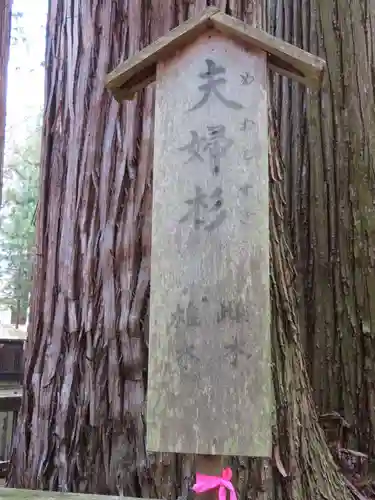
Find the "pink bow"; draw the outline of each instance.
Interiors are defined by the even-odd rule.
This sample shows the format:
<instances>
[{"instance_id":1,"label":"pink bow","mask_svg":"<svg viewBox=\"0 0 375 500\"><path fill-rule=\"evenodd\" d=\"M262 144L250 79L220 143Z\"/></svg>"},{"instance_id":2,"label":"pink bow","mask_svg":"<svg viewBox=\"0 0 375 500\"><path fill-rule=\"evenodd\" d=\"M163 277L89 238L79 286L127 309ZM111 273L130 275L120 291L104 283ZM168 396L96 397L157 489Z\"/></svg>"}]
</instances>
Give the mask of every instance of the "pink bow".
<instances>
[{"instance_id":1,"label":"pink bow","mask_svg":"<svg viewBox=\"0 0 375 500\"><path fill-rule=\"evenodd\" d=\"M219 500L226 500L226 490L230 490L230 500L237 500L235 489L231 482L232 476L232 472L230 468L227 468L222 471L222 476L213 476L205 475L198 473L196 475L196 482L192 489L196 493L202 493L219 487L218 496Z\"/></svg>"}]
</instances>

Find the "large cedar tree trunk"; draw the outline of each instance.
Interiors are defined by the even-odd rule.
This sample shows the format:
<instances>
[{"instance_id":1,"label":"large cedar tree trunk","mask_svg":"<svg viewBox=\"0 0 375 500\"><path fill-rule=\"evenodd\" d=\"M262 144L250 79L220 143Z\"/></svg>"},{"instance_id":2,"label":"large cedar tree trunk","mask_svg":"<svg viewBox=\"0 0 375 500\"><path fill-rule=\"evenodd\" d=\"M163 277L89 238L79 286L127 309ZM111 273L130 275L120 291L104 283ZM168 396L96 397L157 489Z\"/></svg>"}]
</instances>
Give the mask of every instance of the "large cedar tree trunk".
<instances>
[{"instance_id":1,"label":"large cedar tree trunk","mask_svg":"<svg viewBox=\"0 0 375 500\"><path fill-rule=\"evenodd\" d=\"M116 492L116 481L122 481L125 495L170 498L186 493L194 471L193 457L168 454L146 456L144 410L145 410L148 325L152 159L153 89L149 88L136 101L119 106L103 88L104 75L108 70L177 24L206 8L206 1L164 0L144 2L140 0L96 1L51 0L48 20L46 96L41 178L41 196L38 215L37 260L31 310L31 323L27 347L25 389L13 454L10 484L19 487L90 491L101 493ZM336 470L317 422L301 349L293 284L295 275L284 222L283 168L279 160L271 118L270 185L271 268L273 371L276 408L275 445L278 467L271 469L266 462L237 458L231 461L241 498L309 499L313 498L346 499L348 494ZM262 2L233 1L216 2L228 13L262 25L266 17Z\"/></svg>"},{"instance_id":2,"label":"large cedar tree trunk","mask_svg":"<svg viewBox=\"0 0 375 500\"><path fill-rule=\"evenodd\" d=\"M327 59L328 69L322 93L308 96L304 90L280 81L274 86L283 157L287 166L287 221L291 231L292 247L297 267L301 332L309 363L308 367L314 389L314 399L321 412L337 410L354 426L356 442L351 444L375 456L375 356L374 343L375 321L375 168L375 149L374 46L375 2L371 0L341 0L334 2L319 0L310 3L303 0L279 0L274 3L271 15L273 33L316 53Z\"/></svg>"},{"instance_id":3,"label":"large cedar tree trunk","mask_svg":"<svg viewBox=\"0 0 375 500\"><path fill-rule=\"evenodd\" d=\"M11 37L11 24L12 0L0 0L0 207L2 203L3 172L4 158L5 136L6 106L7 77Z\"/></svg>"}]
</instances>

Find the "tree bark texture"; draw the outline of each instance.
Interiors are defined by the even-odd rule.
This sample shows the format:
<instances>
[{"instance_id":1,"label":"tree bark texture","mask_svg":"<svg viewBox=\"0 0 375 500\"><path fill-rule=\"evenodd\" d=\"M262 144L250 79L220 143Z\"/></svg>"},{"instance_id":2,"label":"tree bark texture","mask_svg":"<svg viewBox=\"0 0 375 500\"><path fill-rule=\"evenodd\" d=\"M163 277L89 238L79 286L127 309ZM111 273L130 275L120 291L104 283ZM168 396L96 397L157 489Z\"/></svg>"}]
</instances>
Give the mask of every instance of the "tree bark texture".
<instances>
[{"instance_id":1,"label":"tree bark texture","mask_svg":"<svg viewBox=\"0 0 375 500\"><path fill-rule=\"evenodd\" d=\"M153 88L148 88L133 102L118 105L102 87L106 72L169 29L206 7L206 0L102 1L51 0L48 18L46 96L41 176L41 191L37 228L37 258L31 308L31 322L26 354L25 388L13 453L9 484L13 486L107 493L123 489L124 495L171 498L187 493L194 471L194 457L169 454L147 455L145 447L145 412L148 345L148 297L149 293L153 115ZM231 461L240 498L308 499L313 498L349 498L332 460L317 422L301 348L294 285L295 275L285 222L284 169L280 161L273 120L271 115L270 184L271 269L273 372L276 409L275 428L275 463L238 457ZM263 2L230 1L216 2L226 12L258 25L265 22L266 12Z\"/></svg>"},{"instance_id":2,"label":"tree bark texture","mask_svg":"<svg viewBox=\"0 0 375 500\"><path fill-rule=\"evenodd\" d=\"M5 138L6 112L7 77L10 48L11 38L11 24L12 0L0 0L0 80L0 207L2 204L3 172L4 160Z\"/></svg>"},{"instance_id":3,"label":"tree bark texture","mask_svg":"<svg viewBox=\"0 0 375 500\"><path fill-rule=\"evenodd\" d=\"M356 440L352 445L373 456L375 451L375 356L374 343L375 321L375 271L374 267L375 229L375 186L374 153L375 149L374 54L375 1L371 0L339 0L332 2L321 0L276 0L271 7L271 32L321 56L328 62L328 68L322 92L313 94L279 79L275 82L274 91L282 155L286 165L287 223L291 231L291 245L296 264L301 329L309 372L314 390L314 399L321 412L337 410L354 426Z\"/></svg>"}]
</instances>

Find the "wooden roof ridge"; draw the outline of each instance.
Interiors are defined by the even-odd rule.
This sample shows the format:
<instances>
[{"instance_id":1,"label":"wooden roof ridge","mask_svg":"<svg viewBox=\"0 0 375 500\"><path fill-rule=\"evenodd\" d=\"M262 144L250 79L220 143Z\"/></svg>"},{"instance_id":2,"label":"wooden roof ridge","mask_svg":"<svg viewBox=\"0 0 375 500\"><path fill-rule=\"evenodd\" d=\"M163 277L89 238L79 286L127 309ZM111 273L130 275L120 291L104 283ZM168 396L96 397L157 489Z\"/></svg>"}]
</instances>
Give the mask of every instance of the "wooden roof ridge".
<instances>
[{"instance_id":1,"label":"wooden roof ridge","mask_svg":"<svg viewBox=\"0 0 375 500\"><path fill-rule=\"evenodd\" d=\"M322 77L325 67L325 61L320 58L270 34L222 12L217 7L208 7L200 15L189 19L141 50L133 56L121 63L105 77L105 85L114 95L117 100L131 100L137 92L156 80L156 69L157 63L167 59L186 46L207 30L213 28L229 38L247 48L257 48L264 51L268 54L268 63L270 68L284 75L294 79L312 88L318 88L321 84Z\"/></svg>"}]
</instances>

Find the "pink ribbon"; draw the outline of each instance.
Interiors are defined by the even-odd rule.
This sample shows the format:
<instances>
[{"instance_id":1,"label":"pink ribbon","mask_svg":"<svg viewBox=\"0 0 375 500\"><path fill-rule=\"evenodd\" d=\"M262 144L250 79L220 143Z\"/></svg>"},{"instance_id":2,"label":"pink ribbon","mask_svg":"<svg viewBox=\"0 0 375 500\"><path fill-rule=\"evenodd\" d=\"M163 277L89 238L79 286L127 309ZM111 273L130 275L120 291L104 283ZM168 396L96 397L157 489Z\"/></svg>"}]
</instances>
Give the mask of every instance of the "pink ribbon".
<instances>
[{"instance_id":1,"label":"pink ribbon","mask_svg":"<svg viewBox=\"0 0 375 500\"><path fill-rule=\"evenodd\" d=\"M222 471L222 476L213 476L205 475L198 473L196 475L196 483L192 488L195 493L199 494L214 489L219 488L218 495L219 500L226 500L226 490L229 490L230 494L230 500L237 500L235 489L231 482L232 476L232 470L229 468L227 468Z\"/></svg>"}]
</instances>

